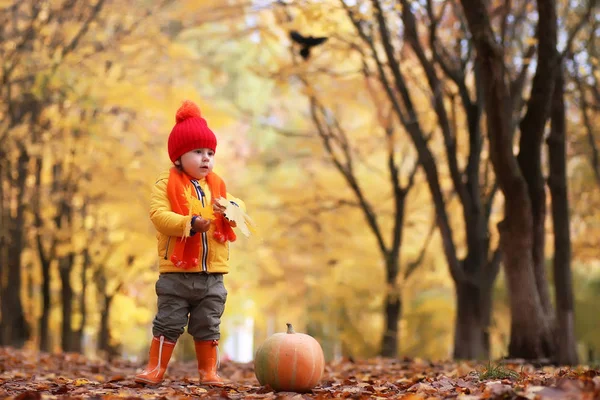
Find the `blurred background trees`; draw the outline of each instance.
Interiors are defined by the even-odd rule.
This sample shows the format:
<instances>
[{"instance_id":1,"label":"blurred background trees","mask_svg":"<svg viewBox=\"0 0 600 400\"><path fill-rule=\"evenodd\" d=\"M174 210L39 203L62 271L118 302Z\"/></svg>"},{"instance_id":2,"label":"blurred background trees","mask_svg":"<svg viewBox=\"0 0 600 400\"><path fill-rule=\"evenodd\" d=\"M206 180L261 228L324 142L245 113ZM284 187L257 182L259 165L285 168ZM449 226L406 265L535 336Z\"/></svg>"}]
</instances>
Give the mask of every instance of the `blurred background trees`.
<instances>
[{"instance_id":1,"label":"blurred background trees","mask_svg":"<svg viewBox=\"0 0 600 400\"><path fill-rule=\"evenodd\" d=\"M156 275L154 232L147 216L149 190L157 174L169 166L165 143L181 100L194 99L219 137L216 169L225 177L232 192L245 200L260 229L257 236L240 239L232 248L232 273L226 278L230 294L225 319L252 318L256 342L291 322L320 339L328 357L407 356L480 359L501 357L552 358L564 363L593 360L598 345L596 303L600 298L597 240L600 170L596 129L599 113L598 8L594 0L573 3L561 0L495 2L430 0L284 1L61 1L0 1L0 55L2 62L0 93L0 341L2 345L131 357L143 355L155 306L154 282ZM323 38L307 52L290 33Z\"/></svg>"}]
</instances>

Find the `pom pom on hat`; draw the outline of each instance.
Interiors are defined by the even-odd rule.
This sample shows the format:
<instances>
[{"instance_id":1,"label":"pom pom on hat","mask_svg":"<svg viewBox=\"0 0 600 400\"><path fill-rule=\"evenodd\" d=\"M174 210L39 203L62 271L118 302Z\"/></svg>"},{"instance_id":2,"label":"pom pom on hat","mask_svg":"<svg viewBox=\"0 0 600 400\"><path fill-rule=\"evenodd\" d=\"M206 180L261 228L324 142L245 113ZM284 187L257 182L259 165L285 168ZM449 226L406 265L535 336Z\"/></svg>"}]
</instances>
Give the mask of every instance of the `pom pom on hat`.
<instances>
[{"instance_id":1,"label":"pom pom on hat","mask_svg":"<svg viewBox=\"0 0 600 400\"><path fill-rule=\"evenodd\" d=\"M199 107L193 101L185 100L176 112L176 123L169 136L168 143L168 151L171 161L174 162L179 159L182 155L190 151L202 148L209 148L216 152L217 141L216 137L201 114Z\"/></svg>"},{"instance_id":2,"label":"pom pom on hat","mask_svg":"<svg viewBox=\"0 0 600 400\"><path fill-rule=\"evenodd\" d=\"M199 107L193 102L189 100L185 100L182 104L177 111L176 116L176 123L179 123L189 118L201 118L201 113Z\"/></svg>"}]
</instances>

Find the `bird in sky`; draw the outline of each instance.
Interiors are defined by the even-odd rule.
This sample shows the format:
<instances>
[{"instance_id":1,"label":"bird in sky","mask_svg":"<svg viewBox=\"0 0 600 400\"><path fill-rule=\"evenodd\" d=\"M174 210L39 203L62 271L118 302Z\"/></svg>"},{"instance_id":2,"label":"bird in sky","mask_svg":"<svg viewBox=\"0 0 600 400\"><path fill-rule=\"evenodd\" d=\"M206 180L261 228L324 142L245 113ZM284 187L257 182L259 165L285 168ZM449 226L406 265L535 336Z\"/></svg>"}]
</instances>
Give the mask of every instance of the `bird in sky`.
<instances>
[{"instance_id":1,"label":"bird in sky","mask_svg":"<svg viewBox=\"0 0 600 400\"><path fill-rule=\"evenodd\" d=\"M329 39L326 37L322 37L304 36L297 31L293 30L290 33L290 38L301 46L300 54L305 61L310 57L311 48L322 44Z\"/></svg>"}]
</instances>

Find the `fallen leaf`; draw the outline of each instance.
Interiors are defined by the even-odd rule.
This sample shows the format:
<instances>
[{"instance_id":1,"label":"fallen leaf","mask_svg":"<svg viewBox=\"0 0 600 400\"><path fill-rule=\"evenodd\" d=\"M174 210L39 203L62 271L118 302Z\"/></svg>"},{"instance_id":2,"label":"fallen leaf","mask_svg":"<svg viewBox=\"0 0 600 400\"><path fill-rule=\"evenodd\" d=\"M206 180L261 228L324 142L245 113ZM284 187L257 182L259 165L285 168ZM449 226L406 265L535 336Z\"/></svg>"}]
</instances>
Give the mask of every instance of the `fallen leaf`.
<instances>
[{"instance_id":1,"label":"fallen leaf","mask_svg":"<svg viewBox=\"0 0 600 400\"><path fill-rule=\"evenodd\" d=\"M86 379L80 378L81 379L76 379L73 383L74 386L80 386L89 385L90 383L91 382Z\"/></svg>"}]
</instances>

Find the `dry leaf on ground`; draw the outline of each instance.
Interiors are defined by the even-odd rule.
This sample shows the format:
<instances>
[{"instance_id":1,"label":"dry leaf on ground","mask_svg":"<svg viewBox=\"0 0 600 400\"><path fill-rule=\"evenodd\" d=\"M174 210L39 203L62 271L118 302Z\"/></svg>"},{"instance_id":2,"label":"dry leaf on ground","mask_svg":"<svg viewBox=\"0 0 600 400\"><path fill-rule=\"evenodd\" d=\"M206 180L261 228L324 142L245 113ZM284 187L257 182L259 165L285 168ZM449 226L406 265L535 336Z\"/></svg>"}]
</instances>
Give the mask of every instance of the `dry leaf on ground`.
<instances>
[{"instance_id":1,"label":"dry leaf on ground","mask_svg":"<svg viewBox=\"0 0 600 400\"><path fill-rule=\"evenodd\" d=\"M156 387L147 387L133 382L133 376L142 365L119 360L110 363L86 358L76 354L47 354L0 347L0 398L25 399L100 399L104 400L121 398L138 399L209 399L275 399L279 400L328 399L402 399L406 400L439 399L477 400L482 399L519 399L524 400L593 399L600 398L600 371L586 368L549 368L537 369L530 365L507 364L503 368L514 373L506 373L506 378L480 379L486 366L467 363L446 362L434 363L416 359L375 359L355 362L345 360L327 364L323 382L309 393L274 392L268 387L261 387L256 380L251 363L223 362L219 373L230 382L225 387L219 388L198 385L196 362L171 362L164 384Z\"/></svg>"}]
</instances>

